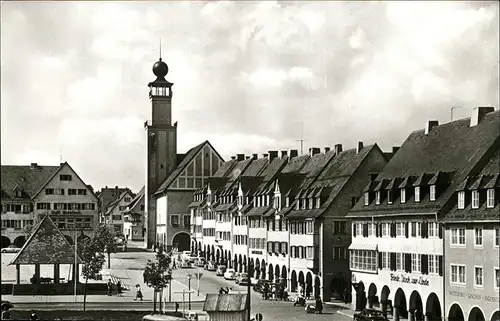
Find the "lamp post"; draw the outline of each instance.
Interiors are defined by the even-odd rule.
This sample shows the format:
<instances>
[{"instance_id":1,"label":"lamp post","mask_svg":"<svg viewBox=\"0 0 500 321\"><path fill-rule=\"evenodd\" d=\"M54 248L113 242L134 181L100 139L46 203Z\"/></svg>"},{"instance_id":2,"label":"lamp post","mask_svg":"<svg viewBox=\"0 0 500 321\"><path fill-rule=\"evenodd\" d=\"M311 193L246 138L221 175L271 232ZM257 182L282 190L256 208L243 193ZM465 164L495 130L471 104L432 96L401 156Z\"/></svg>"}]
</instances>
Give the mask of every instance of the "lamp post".
<instances>
[{"instance_id":1,"label":"lamp post","mask_svg":"<svg viewBox=\"0 0 500 321\"><path fill-rule=\"evenodd\" d=\"M188 292L189 290L188 299L188 309L191 310L191 281L192 275L190 274L187 275L188 283Z\"/></svg>"}]
</instances>

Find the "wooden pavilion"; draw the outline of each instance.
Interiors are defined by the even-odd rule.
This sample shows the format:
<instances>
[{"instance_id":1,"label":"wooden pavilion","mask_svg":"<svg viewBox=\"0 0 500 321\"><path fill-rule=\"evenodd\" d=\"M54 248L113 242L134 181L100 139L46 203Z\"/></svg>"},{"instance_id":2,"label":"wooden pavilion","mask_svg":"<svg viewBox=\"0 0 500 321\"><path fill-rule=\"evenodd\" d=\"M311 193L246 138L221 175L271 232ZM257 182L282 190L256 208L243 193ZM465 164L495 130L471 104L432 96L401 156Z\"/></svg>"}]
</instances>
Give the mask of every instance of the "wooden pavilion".
<instances>
[{"instance_id":1,"label":"wooden pavilion","mask_svg":"<svg viewBox=\"0 0 500 321\"><path fill-rule=\"evenodd\" d=\"M70 244L67 239L55 225L47 214L34 228L32 233L22 248L9 265L16 265L16 285L20 285L20 265L35 265L35 273L32 280L37 284L42 283L50 283L59 284L61 279L60 276L60 264L70 264L73 266L72 281L78 282L79 270L78 265L83 263L81 259L75 252L75 247ZM40 278L40 264L54 265L54 270L53 277L49 280Z\"/></svg>"}]
</instances>

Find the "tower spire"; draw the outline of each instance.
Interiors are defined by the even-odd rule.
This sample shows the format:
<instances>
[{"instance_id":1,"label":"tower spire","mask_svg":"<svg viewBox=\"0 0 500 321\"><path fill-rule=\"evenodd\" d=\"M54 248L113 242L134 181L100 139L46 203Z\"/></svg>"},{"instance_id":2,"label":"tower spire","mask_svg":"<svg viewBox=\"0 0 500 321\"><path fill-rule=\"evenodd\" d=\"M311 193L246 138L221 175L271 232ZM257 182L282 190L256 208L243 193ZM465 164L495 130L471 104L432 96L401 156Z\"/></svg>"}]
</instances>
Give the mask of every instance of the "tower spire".
<instances>
[{"instance_id":1,"label":"tower spire","mask_svg":"<svg viewBox=\"0 0 500 321\"><path fill-rule=\"evenodd\" d=\"M161 46L161 37L159 41L159 47L160 45L159 50L159 60L162 61L161 50L162 49Z\"/></svg>"}]
</instances>

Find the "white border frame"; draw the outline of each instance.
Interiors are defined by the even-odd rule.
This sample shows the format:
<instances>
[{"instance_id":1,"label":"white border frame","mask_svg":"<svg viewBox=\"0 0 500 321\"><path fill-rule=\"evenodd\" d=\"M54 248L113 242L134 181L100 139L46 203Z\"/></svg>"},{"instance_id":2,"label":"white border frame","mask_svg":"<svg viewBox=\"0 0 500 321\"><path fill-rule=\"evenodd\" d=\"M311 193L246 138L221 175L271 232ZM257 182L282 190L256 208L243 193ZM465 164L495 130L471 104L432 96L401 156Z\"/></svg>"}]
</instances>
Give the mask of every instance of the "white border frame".
<instances>
[{"instance_id":1,"label":"white border frame","mask_svg":"<svg viewBox=\"0 0 500 321\"><path fill-rule=\"evenodd\" d=\"M461 287L466 287L467 283L467 268L466 264L449 263L449 272L450 276L449 281L451 285ZM464 275L465 277L465 281L464 283L454 282L452 280L452 272L451 270L452 266L456 266L458 267L463 266L465 269ZM457 271L457 276L459 280L459 271Z\"/></svg>"},{"instance_id":2,"label":"white border frame","mask_svg":"<svg viewBox=\"0 0 500 321\"><path fill-rule=\"evenodd\" d=\"M474 288L483 289L484 289L485 278L484 277L485 275L484 270L484 266L476 265L474 265L473 275L474 277L474 282L473 284ZM476 268L481 268L482 272L482 276L481 277L482 281L482 285L478 285L476 282Z\"/></svg>"}]
</instances>

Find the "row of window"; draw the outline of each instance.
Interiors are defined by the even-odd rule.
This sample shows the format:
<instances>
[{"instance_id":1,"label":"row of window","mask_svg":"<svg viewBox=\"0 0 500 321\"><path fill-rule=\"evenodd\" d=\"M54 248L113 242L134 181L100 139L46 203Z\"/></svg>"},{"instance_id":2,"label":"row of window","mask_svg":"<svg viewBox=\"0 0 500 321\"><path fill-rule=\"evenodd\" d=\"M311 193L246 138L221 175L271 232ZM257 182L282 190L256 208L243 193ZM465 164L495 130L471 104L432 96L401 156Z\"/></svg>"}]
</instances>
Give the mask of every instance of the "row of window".
<instances>
[{"instance_id":1,"label":"row of window","mask_svg":"<svg viewBox=\"0 0 500 321\"><path fill-rule=\"evenodd\" d=\"M282 254L285 255L288 253L288 244L287 242L269 241L267 243L267 249L268 253Z\"/></svg>"},{"instance_id":2,"label":"row of window","mask_svg":"<svg viewBox=\"0 0 500 321\"><path fill-rule=\"evenodd\" d=\"M29 225L33 225L33 220L2 220L4 219L1 220L2 224L2 228L9 228L20 229L25 226Z\"/></svg>"},{"instance_id":3,"label":"row of window","mask_svg":"<svg viewBox=\"0 0 500 321\"><path fill-rule=\"evenodd\" d=\"M351 250L350 257L350 266L352 270L355 270L371 272L377 272L378 269L383 269L411 273L416 273L442 275L442 256L438 255L432 255L413 253L409 253L379 252L371 250Z\"/></svg>"},{"instance_id":4,"label":"row of window","mask_svg":"<svg viewBox=\"0 0 500 321\"><path fill-rule=\"evenodd\" d=\"M203 228L203 236L208 237L214 237L215 235L215 228Z\"/></svg>"},{"instance_id":5,"label":"row of window","mask_svg":"<svg viewBox=\"0 0 500 321\"><path fill-rule=\"evenodd\" d=\"M466 265L450 264L450 283L457 285L466 285ZM474 287L484 287L484 270L482 266L474 266ZM494 273L494 286L498 291L500 283L500 274L499 269L497 266L492 272Z\"/></svg>"},{"instance_id":6,"label":"row of window","mask_svg":"<svg viewBox=\"0 0 500 321\"><path fill-rule=\"evenodd\" d=\"M33 212L33 204L15 204L4 203L2 206L1 212L4 213L10 212L19 213L23 213L25 214Z\"/></svg>"},{"instance_id":7,"label":"row of window","mask_svg":"<svg viewBox=\"0 0 500 321\"><path fill-rule=\"evenodd\" d=\"M392 223L353 223L352 226L353 237L359 236L368 237L372 236L379 237L390 237L423 238L442 238L442 230L437 222L394 222Z\"/></svg>"},{"instance_id":8,"label":"row of window","mask_svg":"<svg viewBox=\"0 0 500 321\"><path fill-rule=\"evenodd\" d=\"M211 211L205 211L203 214L203 220L215 220L215 212Z\"/></svg>"},{"instance_id":9,"label":"row of window","mask_svg":"<svg viewBox=\"0 0 500 321\"><path fill-rule=\"evenodd\" d=\"M51 206L53 210L95 210L96 206L95 203L53 203L53 208L51 204L52 203L38 203L36 204L37 210L51 210Z\"/></svg>"},{"instance_id":10,"label":"row of window","mask_svg":"<svg viewBox=\"0 0 500 321\"><path fill-rule=\"evenodd\" d=\"M230 232L225 232L217 231L216 233L217 237L216 237L218 240L229 241L231 240L231 237Z\"/></svg>"},{"instance_id":11,"label":"row of window","mask_svg":"<svg viewBox=\"0 0 500 321\"><path fill-rule=\"evenodd\" d=\"M92 229L92 218L88 217L75 217L69 218L55 217L51 217L54 222L59 229L71 229L75 228L80 229Z\"/></svg>"},{"instance_id":12,"label":"row of window","mask_svg":"<svg viewBox=\"0 0 500 321\"><path fill-rule=\"evenodd\" d=\"M265 248L266 240L265 238L250 238L249 241L249 246L250 248L259 249L263 249Z\"/></svg>"},{"instance_id":13,"label":"row of window","mask_svg":"<svg viewBox=\"0 0 500 321\"><path fill-rule=\"evenodd\" d=\"M276 220L274 218L270 220L267 220L267 231L288 231L288 226L285 220L280 219Z\"/></svg>"},{"instance_id":14,"label":"row of window","mask_svg":"<svg viewBox=\"0 0 500 321\"><path fill-rule=\"evenodd\" d=\"M477 190L473 190L471 193L471 197L470 201L472 209L478 209L482 200L482 195L484 195ZM487 189L486 192L486 204L487 208L493 208L495 205L495 190L493 189ZM464 209L467 202L466 198L466 194L465 191L460 191L458 194L458 209Z\"/></svg>"},{"instance_id":15,"label":"row of window","mask_svg":"<svg viewBox=\"0 0 500 321\"><path fill-rule=\"evenodd\" d=\"M290 249L290 258L306 259L313 260L318 257L318 248L313 246L291 246Z\"/></svg>"},{"instance_id":16,"label":"row of window","mask_svg":"<svg viewBox=\"0 0 500 321\"><path fill-rule=\"evenodd\" d=\"M450 231L450 241L451 245L456 246L466 246L466 228L451 228ZM483 246L483 227L474 227L474 245L479 247ZM494 246L500 246L500 228L494 228Z\"/></svg>"},{"instance_id":17,"label":"row of window","mask_svg":"<svg viewBox=\"0 0 500 321\"><path fill-rule=\"evenodd\" d=\"M233 235L233 243L236 245L247 245L248 237L245 235Z\"/></svg>"},{"instance_id":18,"label":"row of window","mask_svg":"<svg viewBox=\"0 0 500 321\"><path fill-rule=\"evenodd\" d=\"M375 204L380 205L385 196L387 199L387 204L392 205L395 200L395 196L393 190L388 190L384 191L380 190L375 192ZM427 188L418 186L414 188L414 201L418 204L426 193ZM399 190L399 199L401 204L405 204L409 195L408 195L406 187ZM436 186L432 184L429 188L429 200L432 202L436 200ZM364 197L364 205L367 206L371 203L371 192L365 192Z\"/></svg>"},{"instance_id":19,"label":"row of window","mask_svg":"<svg viewBox=\"0 0 500 321\"><path fill-rule=\"evenodd\" d=\"M45 190L45 194L48 195L65 195L65 189L57 188L46 188ZM68 195L87 195L87 190L85 189L68 189Z\"/></svg>"},{"instance_id":20,"label":"row of window","mask_svg":"<svg viewBox=\"0 0 500 321\"><path fill-rule=\"evenodd\" d=\"M171 226L174 227L180 227L180 215L178 214L171 214L170 216ZM183 215L183 226L185 227L189 227L191 223L191 216L189 215Z\"/></svg>"},{"instance_id":21,"label":"row of window","mask_svg":"<svg viewBox=\"0 0 500 321\"><path fill-rule=\"evenodd\" d=\"M314 221L310 220L305 220L307 221L297 222L290 222L290 233L293 234L314 234Z\"/></svg>"},{"instance_id":22,"label":"row of window","mask_svg":"<svg viewBox=\"0 0 500 321\"><path fill-rule=\"evenodd\" d=\"M348 248L344 246L340 247L334 247L333 250L333 260L344 260L348 259L349 255L348 255L349 253Z\"/></svg>"}]
</instances>

